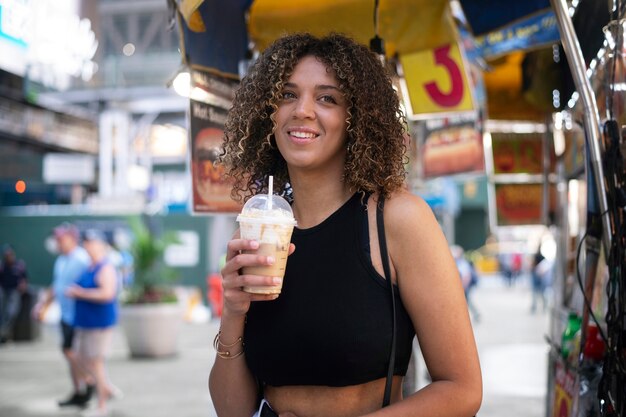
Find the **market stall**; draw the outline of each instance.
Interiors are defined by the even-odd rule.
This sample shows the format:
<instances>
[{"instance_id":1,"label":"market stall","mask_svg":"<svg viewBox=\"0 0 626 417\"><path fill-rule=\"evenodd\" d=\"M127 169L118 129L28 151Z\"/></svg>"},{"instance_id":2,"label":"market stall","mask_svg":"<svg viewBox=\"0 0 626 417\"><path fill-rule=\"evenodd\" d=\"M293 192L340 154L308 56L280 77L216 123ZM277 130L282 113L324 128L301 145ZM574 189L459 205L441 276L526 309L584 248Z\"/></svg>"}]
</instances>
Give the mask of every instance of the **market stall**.
<instances>
[{"instance_id":1,"label":"market stall","mask_svg":"<svg viewBox=\"0 0 626 417\"><path fill-rule=\"evenodd\" d=\"M190 107L194 194L194 212L236 211L238 207L222 205L227 187L213 166L219 142L200 138L218 135L237 82L260 51L284 32L310 31L318 35L332 31L347 33L385 57L403 100L413 139L408 169L410 190L427 195L430 201L443 201L428 188L429 181L451 176L461 181L479 176L487 177L489 191L488 234L527 232L529 227L544 227L528 249L530 266L540 265L542 234L549 233L558 243L554 263L555 306L548 338L552 349L546 415L560 416L589 415L626 416L626 282L621 273L624 262L623 198L623 163L620 151L624 110L623 1L610 2L549 0L499 1L458 0L316 1L241 0L225 2L214 0L174 1L181 38L183 69L191 72L188 81ZM606 38L601 29L611 20Z\"/></svg>"}]
</instances>

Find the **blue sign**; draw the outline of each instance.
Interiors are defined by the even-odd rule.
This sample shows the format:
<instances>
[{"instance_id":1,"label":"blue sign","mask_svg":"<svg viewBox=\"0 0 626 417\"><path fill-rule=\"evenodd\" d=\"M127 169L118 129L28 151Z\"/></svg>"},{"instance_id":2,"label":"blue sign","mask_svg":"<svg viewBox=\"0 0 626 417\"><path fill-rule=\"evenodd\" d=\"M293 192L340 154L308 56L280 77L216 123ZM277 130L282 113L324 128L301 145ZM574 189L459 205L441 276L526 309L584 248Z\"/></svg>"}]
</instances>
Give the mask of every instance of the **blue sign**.
<instances>
[{"instance_id":1,"label":"blue sign","mask_svg":"<svg viewBox=\"0 0 626 417\"><path fill-rule=\"evenodd\" d=\"M481 51L481 55L485 58L493 58L499 56L518 50L525 50L558 42L560 38L556 17L552 10L546 10L520 20L505 28L488 33L476 39L477 45Z\"/></svg>"}]
</instances>

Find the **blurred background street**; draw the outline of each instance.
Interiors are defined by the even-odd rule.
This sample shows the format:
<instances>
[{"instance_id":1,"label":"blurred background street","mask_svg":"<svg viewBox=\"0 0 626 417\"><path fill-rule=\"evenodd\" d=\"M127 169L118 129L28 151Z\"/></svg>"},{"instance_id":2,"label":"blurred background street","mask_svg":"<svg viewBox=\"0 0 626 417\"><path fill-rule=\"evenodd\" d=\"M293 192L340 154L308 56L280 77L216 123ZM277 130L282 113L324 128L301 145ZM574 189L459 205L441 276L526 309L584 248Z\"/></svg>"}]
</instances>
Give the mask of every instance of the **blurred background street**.
<instances>
[{"instance_id":1,"label":"blurred background street","mask_svg":"<svg viewBox=\"0 0 626 417\"><path fill-rule=\"evenodd\" d=\"M134 332L115 327L108 372L125 396L112 401L113 417L212 417L216 415L206 385L215 354L212 343L220 322L206 311L218 312L223 300L220 272L241 206L230 198L230 186L219 162L226 117L243 78L266 47L284 32L346 33L376 52L389 68L403 108L407 131L406 188L429 204L451 248L457 246L482 275L471 293L473 323L483 371L484 397L480 417L547 417L557 408L561 415L587 415L598 397L593 387L582 402L574 371L581 358L597 370L616 361L624 346L606 349L598 334L621 335L626 317L626 293L614 294L616 271L626 271L625 258L606 257L610 228L613 242L623 241L624 143L626 136L626 71L626 44L626 1L560 0L403 0L371 1L299 0L0 0L0 301L0 343L0 417L79 416L80 409L59 409L56 402L72 394L67 365L60 350L59 308L48 310L41 291L62 275L60 266L74 249L60 242L94 230L105 239L120 280L120 303L127 312L149 300L150 312L136 316ZM601 396L622 396L626 382L622 366L606 367L603 375L623 382ZM179 336L166 334L183 319L172 302L177 296L186 318ZM415 379L419 388L429 379L418 354ZM599 318L593 337L587 337L588 309ZM46 324L36 326L30 315L43 311ZM600 131L614 134L610 141L592 137ZM533 297L550 303L531 311ZM159 304L171 313L167 318L151 309ZM556 348L549 362L546 334ZM585 292L580 290L578 272L583 272ZM142 351L153 359L131 357ZM571 67L579 54L583 61ZM586 298L592 308L582 309Z\"/></svg>"},{"instance_id":2,"label":"blurred background street","mask_svg":"<svg viewBox=\"0 0 626 417\"><path fill-rule=\"evenodd\" d=\"M506 286L499 275L482 276L474 295L474 302L481 315L474 327L480 354L484 383L484 398L479 417L543 417L545 413L545 396L547 384L547 345L543 337L547 332L549 315L540 311L530 314L531 293L528 277L521 277L513 288ZM214 351L211 343L219 324L217 318L205 323L185 323L180 337L178 355L164 359L130 359L120 329L116 330L112 355L108 363L112 381L123 391L124 396L112 403L113 417L216 417L207 389L207 379L214 357ZM31 342L11 343L0 346L0 417L30 417L79 416L78 409L59 409L55 402L69 394L69 383L64 361L58 348L59 338L56 327L43 324L39 340ZM424 368L418 365L418 378L423 380Z\"/></svg>"}]
</instances>

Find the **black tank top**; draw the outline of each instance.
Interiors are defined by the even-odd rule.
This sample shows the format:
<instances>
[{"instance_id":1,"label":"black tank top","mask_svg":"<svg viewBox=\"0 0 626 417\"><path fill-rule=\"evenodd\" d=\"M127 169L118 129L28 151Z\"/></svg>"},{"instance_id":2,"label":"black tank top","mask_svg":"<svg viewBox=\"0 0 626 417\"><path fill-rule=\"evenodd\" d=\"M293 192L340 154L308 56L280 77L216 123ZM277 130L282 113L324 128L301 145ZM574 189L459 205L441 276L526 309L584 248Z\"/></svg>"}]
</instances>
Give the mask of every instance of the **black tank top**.
<instances>
[{"instance_id":1,"label":"black tank top","mask_svg":"<svg viewBox=\"0 0 626 417\"><path fill-rule=\"evenodd\" d=\"M248 313L244 333L244 349L248 366L261 383L273 386L297 385L347 386L360 384L386 377L391 343L392 314L388 283L373 268L369 254L369 237L366 206L361 200L361 194L357 193L340 208L320 224L308 229L295 229L292 237L297 249L288 259L282 292L277 300L265 302L253 302ZM395 287L397 318L397 346L394 375L405 375L411 352L414 328Z\"/></svg>"}]
</instances>

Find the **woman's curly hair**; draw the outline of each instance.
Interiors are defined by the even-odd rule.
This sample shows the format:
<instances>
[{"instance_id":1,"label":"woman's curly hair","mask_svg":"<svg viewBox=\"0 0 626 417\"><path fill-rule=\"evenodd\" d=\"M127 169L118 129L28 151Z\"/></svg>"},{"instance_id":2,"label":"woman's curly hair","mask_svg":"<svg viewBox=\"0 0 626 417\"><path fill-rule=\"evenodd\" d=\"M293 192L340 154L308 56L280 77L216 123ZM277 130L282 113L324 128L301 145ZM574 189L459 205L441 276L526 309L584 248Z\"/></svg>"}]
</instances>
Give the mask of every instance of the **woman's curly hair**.
<instances>
[{"instance_id":1,"label":"woman's curly hair","mask_svg":"<svg viewBox=\"0 0 626 417\"><path fill-rule=\"evenodd\" d=\"M378 192L385 196L403 186L405 175L404 163L406 147L404 141L406 121L401 111L398 97L392 86L391 78L375 54L366 47L343 35L333 33L320 39L309 34L299 33L280 38L264 51L243 80L236 94L225 125L223 149L220 160L225 165L226 173L234 182L231 194L238 201L267 190L268 175L274 175L274 190L284 190L289 181L287 166L275 143L273 118L278 106L284 84L302 57L313 55L334 72L338 80L340 89L346 98L348 115L347 126L347 153L343 180L355 191Z\"/></svg>"}]
</instances>

